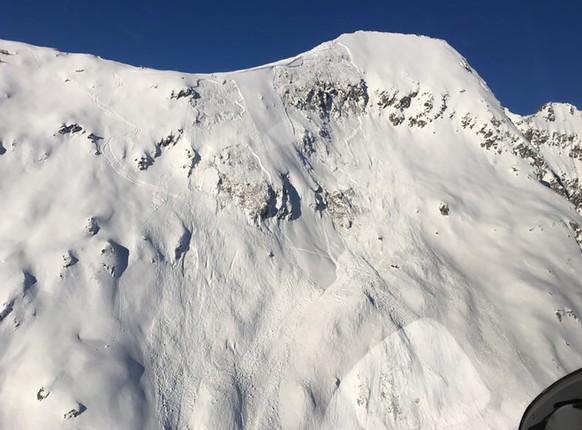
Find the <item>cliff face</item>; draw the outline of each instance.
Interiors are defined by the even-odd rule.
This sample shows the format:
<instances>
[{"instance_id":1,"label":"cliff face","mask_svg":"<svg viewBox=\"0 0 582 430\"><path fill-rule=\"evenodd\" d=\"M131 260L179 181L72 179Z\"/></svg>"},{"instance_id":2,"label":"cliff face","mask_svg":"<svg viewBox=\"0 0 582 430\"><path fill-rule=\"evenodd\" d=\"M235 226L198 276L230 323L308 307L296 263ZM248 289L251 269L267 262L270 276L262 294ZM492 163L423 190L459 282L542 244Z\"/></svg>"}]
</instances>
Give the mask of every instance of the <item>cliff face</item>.
<instances>
[{"instance_id":1,"label":"cliff face","mask_svg":"<svg viewBox=\"0 0 582 430\"><path fill-rule=\"evenodd\" d=\"M0 42L0 369L0 425L7 428L60 428L65 419L72 428L175 429L220 428L295 429L318 428L515 428L527 403L555 379L581 366L582 193L580 185L582 113L568 104L549 104L525 118L505 110L471 66L445 42L423 37L372 33L347 34L291 59L244 71L205 75L139 69L85 55L76 55L5 41Z\"/></svg>"}]
</instances>

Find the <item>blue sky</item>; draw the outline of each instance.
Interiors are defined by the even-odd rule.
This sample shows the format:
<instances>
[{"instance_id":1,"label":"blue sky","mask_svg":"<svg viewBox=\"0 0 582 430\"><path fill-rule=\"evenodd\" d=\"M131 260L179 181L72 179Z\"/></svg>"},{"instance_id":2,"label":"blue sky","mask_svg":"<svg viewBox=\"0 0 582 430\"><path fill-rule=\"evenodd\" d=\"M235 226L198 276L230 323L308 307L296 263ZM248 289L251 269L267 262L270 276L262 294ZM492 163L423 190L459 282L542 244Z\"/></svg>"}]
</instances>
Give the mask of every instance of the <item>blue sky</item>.
<instances>
[{"instance_id":1,"label":"blue sky","mask_svg":"<svg viewBox=\"0 0 582 430\"><path fill-rule=\"evenodd\" d=\"M210 2L171 0L86 1L6 0L2 6L0 16L0 38L53 47L66 52L84 52L135 65L192 72L226 71L250 67L292 56L346 32L369 30L422 34L445 39L464 56L486 81L504 105L521 114L531 113L546 101L570 102L582 109L582 3L578 0L482 1L415 1L326 0Z\"/></svg>"}]
</instances>

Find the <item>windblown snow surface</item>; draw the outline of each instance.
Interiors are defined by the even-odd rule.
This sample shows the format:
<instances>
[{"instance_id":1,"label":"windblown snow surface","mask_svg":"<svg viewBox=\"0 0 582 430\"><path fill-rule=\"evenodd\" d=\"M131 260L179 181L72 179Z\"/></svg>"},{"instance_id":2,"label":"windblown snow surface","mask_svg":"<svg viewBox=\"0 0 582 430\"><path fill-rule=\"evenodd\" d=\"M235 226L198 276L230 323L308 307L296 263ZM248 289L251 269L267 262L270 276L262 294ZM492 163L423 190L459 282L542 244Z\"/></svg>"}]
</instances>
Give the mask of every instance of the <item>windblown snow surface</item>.
<instances>
[{"instance_id":1,"label":"windblown snow surface","mask_svg":"<svg viewBox=\"0 0 582 430\"><path fill-rule=\"evenodd\" d=\"M200 75L150 70L8 41L0 41L0 429L515 429L525 407L545 386L582 365L582 182L582 113L572 105L549 103L532 116L522 117L506 111L474 70L445 42L424 37L362 32L343 36L292 59L233 73Z\"/></svg>"}]
</instances>

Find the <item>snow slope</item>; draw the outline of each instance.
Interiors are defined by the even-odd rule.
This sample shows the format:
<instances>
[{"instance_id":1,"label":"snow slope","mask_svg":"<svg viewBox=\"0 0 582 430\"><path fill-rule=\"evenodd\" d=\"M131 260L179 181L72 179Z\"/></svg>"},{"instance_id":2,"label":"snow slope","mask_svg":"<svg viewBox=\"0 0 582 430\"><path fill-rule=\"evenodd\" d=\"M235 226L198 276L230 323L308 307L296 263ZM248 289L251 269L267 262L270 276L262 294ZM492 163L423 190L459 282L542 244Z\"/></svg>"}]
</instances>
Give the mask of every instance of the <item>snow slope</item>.
<instances>
[{"instance_id":1,"label":"snow slope","mask_svg":"<svg viewBox=\"0 0 582 430\"><path fill-rule=\"evenodd\" d=\"M0 428L159 429L514 429L531 398L559 377L582 366L582 216L581 153L582 113L571 105L549 104L529 118L506 111L466 60L444 42L424 37L361 32L342 36L297 57L249 70L205 76L136 68L86 55L71 54L0 40Z\"/></svg>"}]
</instances>

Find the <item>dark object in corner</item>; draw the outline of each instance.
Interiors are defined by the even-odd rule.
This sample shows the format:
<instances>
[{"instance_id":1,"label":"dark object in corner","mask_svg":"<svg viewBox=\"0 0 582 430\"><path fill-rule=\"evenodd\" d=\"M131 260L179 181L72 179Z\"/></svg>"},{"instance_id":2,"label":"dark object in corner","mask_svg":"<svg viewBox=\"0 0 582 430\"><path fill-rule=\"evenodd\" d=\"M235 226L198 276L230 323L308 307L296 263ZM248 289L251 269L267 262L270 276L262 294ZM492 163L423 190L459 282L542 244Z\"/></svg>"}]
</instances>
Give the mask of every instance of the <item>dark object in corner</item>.
<instances>
[{"instance_id":1,"label":"dark object in corner","mask_svg":"<svg viewBox=\"0 0 582 430\"><path fill-rule=\"evenodd\" d=\"M519 430L578 430L582 428L582 369L579 369L554 383L533 400L526 410L522 418L519 426Z\"/></svg>"}]
</instances>

